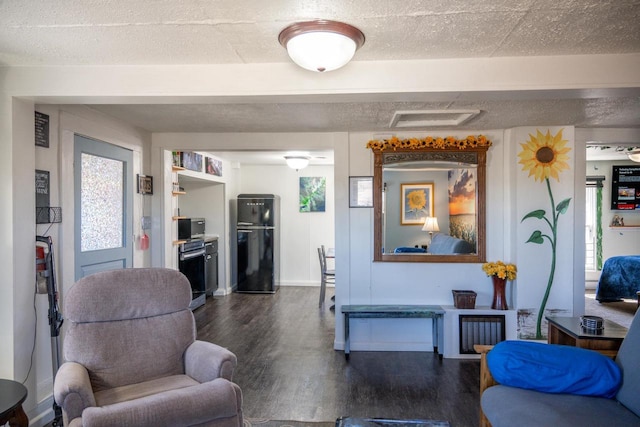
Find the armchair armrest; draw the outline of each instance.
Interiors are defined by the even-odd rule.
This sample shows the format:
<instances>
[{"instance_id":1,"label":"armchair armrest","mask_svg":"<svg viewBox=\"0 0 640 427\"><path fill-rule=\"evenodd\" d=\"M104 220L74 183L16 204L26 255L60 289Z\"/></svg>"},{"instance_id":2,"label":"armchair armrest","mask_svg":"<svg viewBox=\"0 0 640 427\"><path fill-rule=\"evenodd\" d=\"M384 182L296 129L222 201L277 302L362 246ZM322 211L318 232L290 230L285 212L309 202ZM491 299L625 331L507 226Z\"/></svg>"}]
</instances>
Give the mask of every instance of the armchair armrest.
<instances>
[{"instance_id":1,"label":"armchair armrest","mask_svg":"<svg viewBox=\"0 0 640 427\"><path fill-rule=\"evenodd\" d=\"M78 363L74 362L65 362L60 367L57 372L54 383L54 398L57 404L62 408L65 424L77 417L81 417L83 410L88 407L96 406L96 402L90 381L88 372L85 367Z\"/></svg>"},{"instance_id":2,"label":"armchair armrest","mask_svg":"<svg viewBox=\"0 0 640 427\"><path fill-rule=\"evenodd\" d=\"M184 358L185 368L185 373L201 383L211 381L217 378L224 378L231 381L234 370L237 364L237 358L233 353L225 348L212 343L196 340L186 349Z\"/></svg>"},{"instance_id":3,"label":"armchair armrest","mask_svg":"<svg viewBox=\"0 0 640 427\"><path fill-rule=\"evenodd\" d=\"M485 345L475 344L473 349L477 352L481 354L480 375L480 398L486 389L490 387L498 384L493 377L488 367L486 358L487 354L493 347L492 345ZM480 427L491 427L490 423L484 414L480 406Z\"/></svg>"}]
</instances>

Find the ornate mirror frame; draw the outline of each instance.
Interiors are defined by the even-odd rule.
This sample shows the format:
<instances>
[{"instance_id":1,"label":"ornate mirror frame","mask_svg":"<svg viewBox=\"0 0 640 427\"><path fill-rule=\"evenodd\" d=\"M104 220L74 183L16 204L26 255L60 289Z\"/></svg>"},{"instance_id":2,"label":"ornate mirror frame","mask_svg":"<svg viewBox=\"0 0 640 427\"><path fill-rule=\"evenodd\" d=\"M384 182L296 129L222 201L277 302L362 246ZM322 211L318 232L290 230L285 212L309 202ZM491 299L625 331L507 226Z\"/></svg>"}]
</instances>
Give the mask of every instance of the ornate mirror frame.
<instances>
[{"instance_id":1,"label":"ornate mirror frame","mask_svg":"<svg viewBox=\"0 0 640 427\"><path fill-rule=\"evenodd\" d=\"M369 141L366 147L372 149L374 156L373 204L374 208L374 262L418 262L441 263L481 263L486 261L486 153L492 142L480 135L460 140L452 137L442 138L429 137L422 139L415 138L402 140L394 137L388 140L379 141L375 140ZM434 254L415 254L409 253L391 254L383 253L383 196L383 165L396 163L420 161L456 162L477 165L477 213L476 218L477 240L477 253L473 254L438 255Z\"/></svg>"}]
</instances>

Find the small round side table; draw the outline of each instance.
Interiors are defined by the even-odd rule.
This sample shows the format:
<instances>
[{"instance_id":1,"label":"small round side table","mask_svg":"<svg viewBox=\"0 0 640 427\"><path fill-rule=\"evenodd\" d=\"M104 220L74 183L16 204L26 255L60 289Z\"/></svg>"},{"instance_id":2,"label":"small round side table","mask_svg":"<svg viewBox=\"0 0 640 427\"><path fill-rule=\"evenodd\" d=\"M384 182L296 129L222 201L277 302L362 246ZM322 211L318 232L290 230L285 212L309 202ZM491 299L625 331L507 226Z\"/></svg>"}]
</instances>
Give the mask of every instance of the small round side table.
<instances>
[{"instance_id":1,"label":"small round side table","mask_svg":"<svg viewBox=\"0 0 640 427\"><path fill-rule=\"evenodd\" d=\"M28 427L29 423L28 418L23 409L22 404L25 400L27 396L27 390L25 386L18 382L4 379L0 379L0 425L4 425L8 422L10 427Z\"/></svg>"}]
</instances>

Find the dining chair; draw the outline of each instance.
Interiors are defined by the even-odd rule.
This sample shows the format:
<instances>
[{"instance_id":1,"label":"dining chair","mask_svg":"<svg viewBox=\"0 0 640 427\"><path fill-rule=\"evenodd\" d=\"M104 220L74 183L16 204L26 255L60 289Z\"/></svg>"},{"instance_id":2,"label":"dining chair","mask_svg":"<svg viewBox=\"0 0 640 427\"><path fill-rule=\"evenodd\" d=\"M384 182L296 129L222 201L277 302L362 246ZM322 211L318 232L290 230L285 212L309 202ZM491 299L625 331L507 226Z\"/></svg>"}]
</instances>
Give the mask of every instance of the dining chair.
<instances>
[{"instance_id":1,"label":"dining chair","mask_svg":"<svg viewBox=\"0 0 640 427\"><path fill-rule=\"evenodd\" d=\"M324 303L326 291L326 287L327 283L331 283L335 285L335 270L328 270L327 267L326 256L326 252L323 245L317 249L319 259L321 275L321 287L320 292L319 307L321 307Z\"/></svg>"}]
</instances>

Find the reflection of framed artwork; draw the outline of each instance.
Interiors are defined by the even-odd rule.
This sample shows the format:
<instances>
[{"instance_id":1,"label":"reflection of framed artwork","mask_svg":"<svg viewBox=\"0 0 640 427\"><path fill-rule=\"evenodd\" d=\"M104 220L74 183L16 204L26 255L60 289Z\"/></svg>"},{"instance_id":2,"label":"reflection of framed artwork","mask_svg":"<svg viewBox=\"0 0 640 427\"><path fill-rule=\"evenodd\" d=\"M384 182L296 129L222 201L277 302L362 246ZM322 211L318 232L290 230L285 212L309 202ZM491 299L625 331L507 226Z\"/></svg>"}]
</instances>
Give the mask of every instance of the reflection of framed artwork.
<instances>
[{"instance_id":1,"label":"reflection of framed artwork","mask_svg":"<svg viewBox=\"0 0 640 427\"><path fill-rule=\"evenodd\" d=\"M434 216L434 183L421 183L419 184L401 184L401 225L423 225L427 216Z\"/></svg>"},{"instance_id":2,"label":"reflection of framed artwork","mask_svg":"<svg viewBox=\"0 0 640 427\"><path fill-rule=\"evenodd\" d=\"M149 194L147 195L152 195L153 193L153 180L152 176L138 175L138 181L137 192L144 195Z\"/></svg>"},{"instance_id":3,"label":"reflection of framed artwork","mask_svg":"<svg viewBox=\"0 0 640 427\"><path fill-rule=\"evenodd\" d=\"M373 207L373 176L351 176L349 179L349 208L369 208Z\"/></svg>"}]
</instances>

